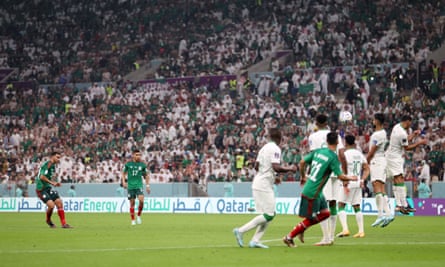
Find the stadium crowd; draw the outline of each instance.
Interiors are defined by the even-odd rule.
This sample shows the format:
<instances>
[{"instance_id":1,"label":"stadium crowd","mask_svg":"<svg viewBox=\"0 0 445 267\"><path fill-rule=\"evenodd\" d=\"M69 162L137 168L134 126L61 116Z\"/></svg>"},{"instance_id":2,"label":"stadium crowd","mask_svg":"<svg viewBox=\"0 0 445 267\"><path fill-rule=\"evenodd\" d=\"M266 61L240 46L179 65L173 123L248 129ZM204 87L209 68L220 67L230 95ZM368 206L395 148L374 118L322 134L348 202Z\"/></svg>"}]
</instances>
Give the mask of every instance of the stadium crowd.
<instances>
[{"instance_id":1,"label":"stadium crowd","mask_svg":"<svg viewBox=\"0 0 445 267\"><path fill-rule=\"evenodd\" d=\"M36 80L42 84L81 82L119 81L128 72L145 64L155 58L162 58L166 60L157 73L156 77L172 77L197 75L202 74L233 73L267 57L279 49L292 49L302 67L311 67L372 64L396 62L423 61L429 52L440 47L444 39L444 6L436 1L383 0L377 1L333 0L305 1L284 0L272 1L202 1L196 0L180 1L176 0L162 1L131 0L77 1L68 0L60 1L37 0L19 3L12 0L4 0L0 6L0 30L2 34L0 44L0 66L20 68L19 80Z\"/></svg>"},{"instance_id":2,"label":"stadium crowd","mask_svg":"<svg viewBox=\"0 0 445 267\"><path fill-rule=\"evenodd\" d=\"M131 88L106 88L100 85L94 85L87 90L74 91L63 87L25 91L19 90L11 94L3 94L1 122L2 126L2 183L31 183L39 164L52 149L63 149L64 155L59 168L60 178L65 182L81 183L94 182L118 182L122 165L130 156L133 148L141 149L153 175L153 182L164 182L187 181L205 184L212 181L222 181L228 178L240 181L251 180L254 174L252 163L259 147L267 141L266 128L274 126L280 127L284 133L283 148L283 160L289 164L295 164L307 150L307 136L314 128L312 120L316 113L322 112L330 115L331 127L342 132L351 132L357 136L360 148L366 153L372 128L369 122L375 112L384 112L388 117L387 130L406 112L415 115L415 127L422 128L430 140L430 145L408 154L407 170L417 177L417 168L423 159L431 165L430 175L442 180L445 145L445 94L441 94L439 98L433 99L418 88L395 93L390 96L383 93L369 95L366 109L356 97L352 102L338 94L323 94L319 89L305 94L284 92L276 82L272 82L273 89L270 95L259 95L255 86L253 92L245 88L242 96L229 97L229 90L189 84L172 85L159 83ZM338 122L338 115L343 109L354 113L354 123L345 125ZM238 156L244 157L243 164L237 166ZM299 177L283 177L284 180L295 180ZM354 83L349 83L349 88L354 88Z\"/></svg>"},{"instance_id":3,"label":"stadium crowd","mask_svg":"<svg viewBox=\"0 0 445 267\"><path fill-rule=\"evenodd\" d=\"M279 125L283 132L283 162L295 164L307 150L307 136L314 129L313 118L318 111L329 114L332 128L356 134L361 149L366 153L372 128L370 122L374 112L383 112L388 115L386 129L390 130L404 112L414 115L416 128L422 128L430 141L429 145L406 155L408 179L416 179L426 162L430 167L430 180L443 180L445 155L445 96L442 86L444 66L431 61L424 76L429 83L419 87L412 77L417 63L425 59L428 53L442 44L444 33L443 8L433 1L426 1L420 5L415 1L392 1L388 9L380 8L387 2L351 1L294 1L139 1L62 1L55 3L37 0L25 5L3 5L0 9L3 35L0 50L2 67L20 66L19 80L36 80L40 83L58 83L56 87L45 86L24 90L11 87L2 90L0 112L2 163L0 183L11 188L16 184L24 188L33 181L37 168L53 148L62 149L65 153L58 170L61 181L73 183L119 182L123 164L130 157L132 148L141 149L153 175L153 182L191 181L202 184L229 179L250 181L255 173L253 166L257 150L266 142L266 128ZM160 67L157 78L207 74L234 73L269 56L280 48L291 48L297 61L290 66L278 66L274 77L264 76L245 81L234 95L227 80L216 87L186 83L177 84L159 83L149 85L117 82L136 65L156 57L169 59ZM354 113L354 123L339 124L338 115L343 109ZM63 85L69 82L95 82L85 91ZM387 67L378 73L368 65L381 64ZM298 180L298 176L285 176L283 180ZM356 66L350 69L335 68L346 65ZM409 62L408 66L388 63ZM302 90L308 84L313 85L309 91ZM401 8L406 16L399 18ZM365 16L374 20L362 21ZM13 15L21 12L27 16Z\"/></svg>"}]
</instances>

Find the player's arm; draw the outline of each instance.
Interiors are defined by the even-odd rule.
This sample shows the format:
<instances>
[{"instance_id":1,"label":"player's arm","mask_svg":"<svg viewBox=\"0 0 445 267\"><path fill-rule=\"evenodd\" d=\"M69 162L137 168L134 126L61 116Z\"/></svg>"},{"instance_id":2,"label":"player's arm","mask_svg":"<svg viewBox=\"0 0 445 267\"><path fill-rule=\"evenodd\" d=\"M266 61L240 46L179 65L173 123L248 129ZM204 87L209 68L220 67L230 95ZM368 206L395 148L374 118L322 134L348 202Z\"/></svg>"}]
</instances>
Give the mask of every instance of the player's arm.
<instances>
[{"instance_id":1,"label":"player's arm","mask_svg":"<svg viewBox=\"0 0 445 267\"><path fill-rule=\"evenodd\" d=\"M40 178L41 181L51 184L52 186L56 186L57 187L61 185L61 183L59 182L53 181L44 175L42 173L39 178Z\"/></svg>"},{"instance_id":2,"label":"player's arm","mask_svg":"<svg viewBox=\"0 0 445 267\"><path fill-rule=\"evenodd\" d=\"M278 163L272 163L272 167L274 171L279 173L282 172L295 172L297 171L297 167L295 165L287 166L283 166Z\"/></svg>"},{"instance_id":3,"label":"player's arm","mask_svg":"<svg viewBox=\"0 0 445 267\"><path fill-rule=\"evenodd\" d=\"M364 187L364 183L367 178L369 177L370 173L370 168L368 163L364 162L362 164L362 170L361 185L359 186Z\"/></svg>"},{"instance_id":4,"label":"player's arm","mask_svg":"<svg viewBox=\"0 0 445 267\"><path fill-rule=\"evenodd\" d=\"M422 139L412 144L410 144L406 146L404 146L405 151L407 151L412 150L421 145L424 145L428 143L428 140L426 138L422 138Z\"/></svg>"},{"instance_id":5,"label":"player's arm","mask_svg":"<svg viewBox=\"0 0 445 267\"><path fill-rule=\"evenodd\" d=\"M340 168L339 163L340 162L336 159L333 160L331 160L330 164L330 168L335 175L342 181L346 181L344 182L351 181L357 181L359 177L355 176L348 176L344 174Z\"/></svg>"},{"instance_id":6,"label":"player's arm","mask_svg":"<svg viewBox=\"0 0 445 267\"><path fill-rule=\"evenodd\" d=\"M410 142L422 132L420 130L416 130L414 131L410 134L407 136L408 141Z\"/></svg>"},{"instance_id":7,"label":"player's arm","mask_svg":"<svg viewBox=\"0 0 445 267\"><path fill-rule=\"evenodd\" d=\"M128 172L124 171L122 173L122 182L123 188L127 188L127 173Z\"/></svg>"},{"instance_id":8,"label":"player's arm","mask_svg":"<svg viewBox=\"0 0 445 267\"><path fill-rule=\"evenodd\" d=\"M339 162L340 160L341 167L344 173L347 174L347 165L346 158L344 154L345 149L344 148L340 148L342 149L339 149L338 154Z\"/></svg>"},{"instance_id":9,"label":"player's arm","mask_svg":"<svg viewBox=\"0 0 445 267\"><path fill-rule=\"evenodd\" d=\"M428 140L425 138L421 138L420 140L414 143L404 146L405 151L412 150L421 145L423 145L427 144ZM416 130L407 136L407 138L408 142L412 142L412 140L419 136L421 132L420 130Z\"/></svg>"},{"instance_id":10,"label":"player's arm","mask_svg":"<svg viewBox=\"0 0 445 267\"><path fill-rule=\"evenodd\" d=\"M343 181L357 181L358 179L358 177L356 176L348 176L343 173L340 174L336 177L339 177L337 178Z\"/></svg>"},{"instance_id":11,"label":"player's arm","mask_svg":"<svg viewBox=\"0 0 445 267\"><path fill-rule=\"evenodd\" d=\"M369 163L372 159L374 156L375 152L376 152L378 147L376 145L372 145L366 157L367 162Z\"/></svg>"},{"instance_id":12,"label":"player's arm","mask_svg":"<svg viewBox=\"0 0 445 267\"><path fill-rule=\"evenodd\" d=\"M303 185L305 184L306 180L306 170L305 172L306 167L306 163L303 158L302 161L301 159L299 163L300 175L300 184Z\"/></svg>"},{"instance_id":13,"label":"player's arm","mask_svg":"<svg viewBox=\"0 0 445 267\"><path fill-rule=\"evenodd\" d=\"M314 153L313 151L303 157L300 161L299 163L300 179L300 184L303 185L305 184L307 179L306 174L306 170L307 164L311 162Z\"/></svg>"}]
</instances>

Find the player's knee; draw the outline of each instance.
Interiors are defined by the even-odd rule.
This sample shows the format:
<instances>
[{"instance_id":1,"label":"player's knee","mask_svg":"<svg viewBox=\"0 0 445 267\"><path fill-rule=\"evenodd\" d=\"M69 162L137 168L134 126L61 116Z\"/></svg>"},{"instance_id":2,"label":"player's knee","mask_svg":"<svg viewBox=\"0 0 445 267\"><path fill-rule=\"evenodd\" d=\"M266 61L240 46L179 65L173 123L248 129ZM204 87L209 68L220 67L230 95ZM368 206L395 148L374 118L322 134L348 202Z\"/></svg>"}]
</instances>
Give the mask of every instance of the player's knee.
<instances>
[{"instance_id":1,"label":"player's knee","mask_svg":"<svg viewBox=\"0 0 445 267\"><path fill-rule=\"evenodd\" d=\"M353 208L355 213L357 213L361 211L360 206L361 205L354 205Z\"/></svg>"},{"instance_id":2,"label":"player's knee","mask_svg":"<svg viewBox=\"0 0 445 267\"><path fill-rule=\"evenodd\" d=\"M320 211L319 215L318 213L316 217L319 222L320 222L328 218L328 216L329 218L331 214L329 210L330 209L325 209L321 211Z\"/></svg>"},{"instance_id":3,"label":"player's knee","mask_svg":"<svg viewBox=\"0 0 445 267\"><path fill-rule=\"evenodd\" d=\"M264 217L268 222L273 220L275 216L275 212L273 213L264 213L263 215Z\"/></svg>"},{"instance_id":4,"label":"player's knee","mask_svg":"<svg viewBox=\"0 0 445 267\"><path fill-rule=\"evenodd\" d=\"M59 209L63 208L63 204L60 198L58 199L57 199L53 202L57 208L58 209Z\"/></svg>"},{"instance_id":5,"label":"player's knee","mask_svg":"<svg viewBox=\"0 0 445 267\"><path fill-rule=\"evenodd\" d=\"M46 204L49 209L53 209L55 207L55 203L52 201L47 201Z\"/></svg>"},{"instance_id":6,"label":"player's knee","mask_svg":"<svg viewBox=\"0 0 445 267\"><path fill-rule=\"evenodd\" d=\"M380 189L380 188L385 186L385 182L384 182L380 180L374 180L376 181L372 181L372 185L374 189Z\"/></svg>"},{"instance_id":7,"label":"player's knee","mask_svg":"<svg viewBox=\"0 0 445 267\"><path fill-rule=\"evenodd\" d=\"M337 207L335 206L329 206L329 210L331 215L337 215Z\"/></svg>"},{"instance_id":8,"label":"player's knee","mask_svg":"<svg viewBox=\"0 0 445 267\"><path fill-rule=\"evenodd\" d=\"M403 174L400 174L396 175L393 177L394 183L399 183L404 182L404 179Z\"/></svg>"}]
</instances>

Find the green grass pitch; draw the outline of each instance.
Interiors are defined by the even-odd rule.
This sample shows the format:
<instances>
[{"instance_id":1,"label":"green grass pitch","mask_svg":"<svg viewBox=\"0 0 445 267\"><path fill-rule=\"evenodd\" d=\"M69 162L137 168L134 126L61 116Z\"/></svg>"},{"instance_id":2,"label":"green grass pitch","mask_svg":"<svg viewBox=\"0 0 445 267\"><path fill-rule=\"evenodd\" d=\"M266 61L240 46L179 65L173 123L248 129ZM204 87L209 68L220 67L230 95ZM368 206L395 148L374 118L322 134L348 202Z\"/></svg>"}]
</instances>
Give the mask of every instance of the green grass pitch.
<instances>
[{"instance_id":1,"label":"green grass pitch","mask_svg":"<svg viewBox=\"0 0 445 267\"><path fill-rule=\"evenodd\" d=\"M295 224L301 220L297 217L288 215L277 216L268 229L263 239L270 249L241 248L237 246L232 229L245 223L255 215L179 214L142 214L143 221L142 225L130 226L129 214L67 213L67 220L75 229L62 229L56 213L52 219L59 227L52 230L44 223L44 213L0 213L0 266L55 266L59 267L80 266L167 266L171 267L178 266L216 267L221 266L343 266L375 267L386 266L429 266L445 266L445 217L396 217L395 221L386 228L373 228L369 226L374 220L375 216L365 216L365 227L366 237L361 239L349 237L336 239L335 245L328 247L317 247L312 245L321 239L320 225L316 225L305 232L305 243L295 248L287 248L281 241L281 237L290 231ZM357 231L355 216L347 216L352 235ZM252 230L244 236L246 244L252 235ZM340 231L339 222L336 230Z\"/></svg>"}]
</instances>

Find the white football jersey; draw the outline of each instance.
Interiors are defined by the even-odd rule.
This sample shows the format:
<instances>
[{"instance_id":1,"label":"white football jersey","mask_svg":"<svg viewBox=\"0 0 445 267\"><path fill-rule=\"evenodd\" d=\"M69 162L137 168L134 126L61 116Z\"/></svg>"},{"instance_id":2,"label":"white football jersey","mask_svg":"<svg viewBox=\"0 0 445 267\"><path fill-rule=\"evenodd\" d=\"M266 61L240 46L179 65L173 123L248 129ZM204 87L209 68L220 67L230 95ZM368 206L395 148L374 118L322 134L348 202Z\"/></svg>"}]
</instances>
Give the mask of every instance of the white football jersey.
<instances>
[{"instance_id":1,"label":"white football jersey","mask_svg":"<svg viewBox=\"0 0 445 267\"><path fill-rule=\"evenodd\" d=\"M275 171L273 170L272 163L276 163L280 164L281 160L281 150L278 145L274 142L269 142L261 148L259 152L256 160L259 164L258 171L253 180L252 185L252 189L263 191L273 191L273 185L275 178Z\"/></svg>"},{"instance_id":2,"label":"white football jersey","mask_svg":"<svg viewBox=\"0 0 445 267\"><path fill-rule=\"evenodd\" d=\"M350 181L348 187L351 188L355 188L360 187L360 180L362 172L362 168L363 164L367 162L365 157L362 152L361 152L357 149L353 148L355 149L346 149L344 153L347 164L347 174L357 176L359 179L356 181Z\"/></svg>"},{"instance_id":3,"label":"white football jersey","mask_svg":"<svg viewBox=\"0 0 445 267\"><path fill-rule=\"evenodd\" d=\"M404 152L404 147L409 145L408 138L408 134L406 130L402 127L400 123L399 123L393 127L390 137L388 151L387 149L387 154L388 158L395 157L400 158L403 156Z\"/></svg>"},{"instance_id":4,"label":"white football jersey","mask_svg":"<svg viewBox=\"0 0 445 267\"><path fill-rule=\"evenodd\" d=\"M310 135L308 139L309 143L309 150L312 151L316 149L323 148L327 147L327 134L331 132L329 129L322 129L310 134ZM338 136L338 140L337 151L338 153L338 150L344 148L344 146L342 140L340 136Z\"/></svg>"},{"instance_id":5,"label":"white football jersey","mask_svg":"<svg viewBox=\"0 0 445 267\"><path fill-rule=\"evenodd\" d=\"M331 131L327 129L321 129L323 130L319 130L311 134L310 135L308 139L309 141L309 150L312 151L316 149L327 147L327 143L326 138L327 140L327 134Z\"/></svg>"},{"instance_id":6,"label":"white football jersey","mask_svg":"<svg viewBox=\"0 0 445 267\"><path fill-rule=\"evenodd\" d=\"M377 148L375 152L373 157L375 158L378 157L384 157L385 155L385 149L388 141L387 138L386 132L384 129L380 129L382 130L376 131L371 135L369 144L369 148L370 150L372 146L376 146Z\"/></svg>"}]
</instances>

